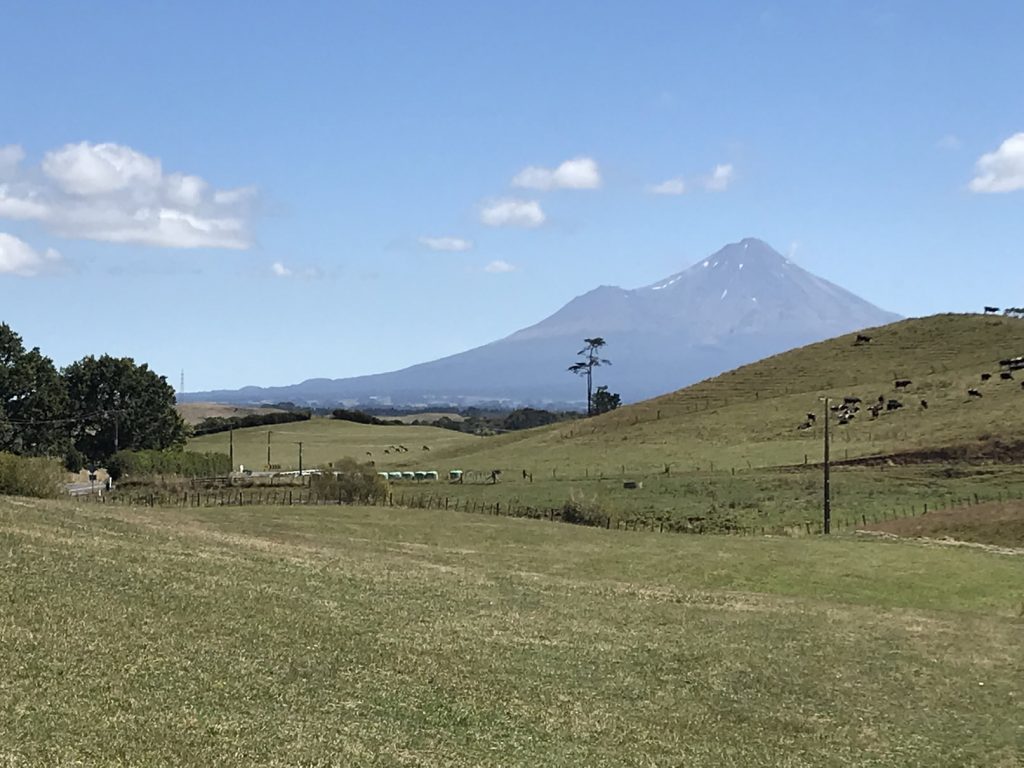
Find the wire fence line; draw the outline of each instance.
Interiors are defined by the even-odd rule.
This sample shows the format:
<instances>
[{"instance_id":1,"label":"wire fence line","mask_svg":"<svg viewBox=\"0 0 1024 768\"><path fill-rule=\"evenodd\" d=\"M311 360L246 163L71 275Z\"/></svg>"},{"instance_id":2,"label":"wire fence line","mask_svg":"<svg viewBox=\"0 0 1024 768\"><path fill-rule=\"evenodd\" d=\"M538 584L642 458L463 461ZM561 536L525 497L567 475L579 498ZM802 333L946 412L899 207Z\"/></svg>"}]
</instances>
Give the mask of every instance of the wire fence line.
<instances>
[{"instance_id":1,"label":"wire fence line","mask_svg":"<svg viewBox=\"0 0 1024 768\"><path fill-rule=\"evenodd\" d=\"M137 491L116 491L79 497L78 500L98 504L175 508L239 507L250 506L373 506L425 510L444 510L472 514L541 520L616 530L667 533L798 536L822 534L822 519L780 524L748 525L693 516L685 517L665 513L646 516L620 517L594 510L581 509L570 503L557 507L529 505L518 502L487 502L433 493L389 493L379 499L348 501L340 497L300 486L288 488L251 488L245 489L215 488L177 492L165 490ZM887 510L831 518L831 530L851 532L891 520L918 517L940 511L1020 498L1020 495L1000 493L988 498L975 494L965 497L945 499L937 503L892 507Z\"/></svg>"}]
</instances>

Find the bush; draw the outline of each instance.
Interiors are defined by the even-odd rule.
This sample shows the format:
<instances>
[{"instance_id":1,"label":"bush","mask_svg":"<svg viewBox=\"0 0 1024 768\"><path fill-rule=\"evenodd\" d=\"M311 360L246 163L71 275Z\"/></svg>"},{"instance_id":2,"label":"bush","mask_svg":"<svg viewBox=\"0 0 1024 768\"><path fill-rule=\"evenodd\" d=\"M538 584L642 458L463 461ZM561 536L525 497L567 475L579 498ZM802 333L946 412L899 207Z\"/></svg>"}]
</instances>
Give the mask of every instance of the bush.
<instances>
[{"instance_id":1,"label":"bush","mask_svg":"<svg viewBox=\"0 0 1024 768\"><path fill-rule=\"evenodd\" d=\"M564 522L581 525L600 527L605 527L610 517L603 512L601 507L595 496L589 499L584 494L573 491L570 500L563 505L562 512L562 518Z\"/></svg>"},{"instance_id":2,"label":"bush","mask_svg":"<svg viewBox=\"0 0 1024 768\"><path fill-rule=\"evenodd\" d=\"M115 481L128 476L175 475L195 477L202 477L228 474L231 470L230 457L226 454L189 452L177 450L163 451L145 450L143 451L119 451L112 456L105 465L108 473Z\"/></svg>"},{"instance_id":3,"label":"bush","mask_svg":"<svg viewBox=\"0 0 1024 768\"><path fill-rule=\"evenodd\" d=\"M251 414L234 417L208 417L199 422L193 429L193 435L198 436L223 432L228 430L296 422L309 420L312 412L306 411L291 411L289 412L276 412L265 414Z\"/></svg>"},{"instance_id":4,"label":"bush","mask_svg":"<svg viewBox=\"0 0 1024 768\"><path fill-rule=\"evenodd\" d=\"M360 464L350 457L333 462L332 469L324 469L323 474L310 476L310 488L325 498L337 499L343 502L372 504L383 501L387 494L388 485L376 472L370 464Z\"/></svg>"},{"instance_id":5,"label":"bush","mask_svg":"<svg viewBox=\"0 0 1024 768\"><path fill-rule=\"evenodd\" d=\"M369 425L384 425L386 422L372 415L359 410L341 409L335 409L331 414L331 418Z\"/></svg>"},{"instance_id":6,"label":"bush","mask_svg":"<svg viewBox=\"0 0 1024 768\"><path fill-rule=\"evenodd\" d=\"M0 494L28 496L43 498L57 498L61 493L65 474L58 459L21 457L6 453L0 453Z\"/></svg>"}]
</instances>

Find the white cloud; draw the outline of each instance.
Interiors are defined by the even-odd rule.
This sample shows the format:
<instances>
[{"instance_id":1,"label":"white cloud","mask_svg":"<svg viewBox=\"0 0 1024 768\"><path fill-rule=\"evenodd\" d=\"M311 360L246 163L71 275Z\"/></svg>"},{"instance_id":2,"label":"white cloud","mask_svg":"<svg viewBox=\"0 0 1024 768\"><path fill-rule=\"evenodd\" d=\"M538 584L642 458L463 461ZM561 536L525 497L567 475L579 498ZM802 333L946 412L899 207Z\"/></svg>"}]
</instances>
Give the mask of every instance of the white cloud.
<instances>
[{"instance_id":1,"label":"white cloud","mask_svg":"<svg viewBox=\"0 0 1024 768\"><path fill-rule=\"evenodd\" d=\"M0 146L0 180L14 174L17 168L24 157L24 152L23 148L17 145L9 145L5 146Z\"/></svg>"},{"instance_id":2,"label":"white cloud","mask_svg":"<svg viewBox=\"0 0 1024 768\"><path fill-rule=\"evenodd\" d=\"M160 161L120 145L109 143L92 145L86 142L68 145L45 154L41 165L43 172L55 182L62 190L71 194L86 196L109 193L134 187L158 187L162 177L162 169Z\"/></svg>"},{"instance_id":3,"label":"white cloud","mask_svg":"<svg viewBox=\"0 0 1024 768\"><path fill-rule=\"evenodd\" d=\"M483 224L493 227L511 226L531 228L539 226L545 222L546 217L538 201L527 201L515 199L500 199L487 204L481 209L480 219Z\"/></svg>"},{"instance_id":4,"label":"white cloud","mask_svg":"<svg viewBox=\"0 0 1024 768\"><path fill-rule=\"evenodd\" d=\"M579 157L564 162L553 170L534 166L527 167L518 173L512 180L512 185L518 187L544 190L557 189L595 189L601 187L601 178L596 161L588 157Z\"/></svg>"},{"instance_id":5,"label":"white cloud","mask_svg":"<svg viewBox=\"0 0 1024 768\"><path fill-rule=\"evenodd\" d=\"M292 276L293 272L280 261L272 263L271 270L276 277L288 277Z\"/></svg>"},{"instance_id":6,"label":"white cloud","mask_svg":"<svg viewBox=\"0 0 1024 768\"><path fill-rule=\"evenodd\" d=\"M508 262L501 260L494 260L487 265L484 269L486 272L493 273L506 273L515 271L516 267Z\"/></svg>"},{"instance_id":7,"label":"white cloud","mask_svg":"<svg viewBox=\"0 0 1024 768\"><path fill-rule=\"evenodd\" d=\"M976 176L969 182L969 190L978 193L1001 193L1024 189L1024 131L1007 138L995 152L983 154L976 164Z\"/></svg>"},{"instance_id":8,"label":"white cloud","mask_svg":"<svg viewBox=\"0 0 1024 768\"><path fill-rule=\"evenodd\" d=\"M0 274L12 274L25 277L35 276L52 266L61 261L61 254L52 248L40 253L23 241L11 235L4 233L0 233Z\"/></svg>"},{"instance_id":9,"label":"white cloud","mask_svg":"<svg viewBox=\"0 0 1024 768\"><path fill-rule=\"evenodd\" d=\"M961 140L955 134L946 134L936 142L936 147L940 149L949 150L956 150L960 148L961 144Z\"/></svg>"},{"instance_id":10,"label":"white cloud","mask_svg":"<svg viewBox=\"0 0 1024 768\"><path fill-rule=\"evenodd\" d=\"M450 236L432 237L424 236L419 238L419 243L430 250L437 251L462 252L471 250L474 247L472 242L462 238Z\"/></svg>"},{"instance_id":11,"label":"white cloud","mask_svg":"<svg viewBox=\"0 0 1024 768\"><path fill-rule=\"evenodd\" d=\"M720 164L716 165L712 173L705 181L704 185L707 190L712 191L725 191L731 183L734 177L734 167L730 164Z\"/></svg>"},{"instance_id":12,"label":"white cloud","mask_svg":"<svg viewBox=\"0 0 1024 768\"><path fill-rule=\"evenodd\" d=\"M40 221L47 229L64 237L172 248L211 248L244 249L250 246L251 204L256 192L252 187L229 190L213 190L200 176L178 173L164 174L160 160L120 145L81 142L46 153L36 173L15 171L8 182L0 185L0 218ZM18 149L7 153L17 169L23 154Z\"/></svg>"},{"instance_id":13,"label":"white cloud","mask_svg":"<svg viewBox=\"0 0 1024 768\"><path fill-rule=\"evenodd\" d=\"M648 187L648 191L653 194L662 195L683 195L686 191L686 184L682 178L676 177Z\"/></svg>"}]
</instances>

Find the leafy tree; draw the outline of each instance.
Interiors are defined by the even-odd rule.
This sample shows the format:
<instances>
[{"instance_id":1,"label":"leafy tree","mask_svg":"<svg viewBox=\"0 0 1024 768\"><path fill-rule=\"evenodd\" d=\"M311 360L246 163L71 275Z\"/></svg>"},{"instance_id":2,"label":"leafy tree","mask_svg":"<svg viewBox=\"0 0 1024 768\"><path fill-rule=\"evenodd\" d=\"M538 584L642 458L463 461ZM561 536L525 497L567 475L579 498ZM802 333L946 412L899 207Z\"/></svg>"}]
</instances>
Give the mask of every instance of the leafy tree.
<instances>
[{"instance_id":1,"label":"leafy tree","mask_svg":"<svg viewBox=\"0 0 1024 768\"><path fill-rule=\"evenodd\" d=\"M611 365L610 361L599 357L599 351L607 344L602 337L584 338L585 347L576 354L584 358L569 367L568 371L586 378L587 384L587 416L594 414L593 403L593 369L602 365Z\"/></svg>"},{"instance_id":2,"label":"leafy tree","mask_svg":"<svg viewBox=\"0 0 1024 768\"><path fill-rule=\"evenodd\" d=\"M62 373L67 385L71 414L74 419L73 434L76 448L92 462L102 462L119 450L158 450L183 447L187 433L186 425L175 409L175 393L164 377L150 370L147 365L136 365L132 358L98 357L88 356L64 369Z\"/></svg>"},{"instance_id":3,"label":"leafy tree","mask_svg":"<svg viewBox=\"0 0 1024 768\"><path fill-rule=\"evenodd\" d=\"M38 348L25 350L21 337L6 324L0 324L0 451L32 456L63 455L70 443L66 413L68 403L66 389L51 360L40 353Z\"/></svg>"},{"instance_id":4,"label":"leafy tree","mask_svg":"<svg viewBox=\"0 0 1024 768\"><path fill-rule=\"evenodd\" d=\"M614 410L620 406L621 402L619 393L610 393L607 386L598 386L593 398L593 410L595 415L597 415Z\"/></svg>"}]
</instances>

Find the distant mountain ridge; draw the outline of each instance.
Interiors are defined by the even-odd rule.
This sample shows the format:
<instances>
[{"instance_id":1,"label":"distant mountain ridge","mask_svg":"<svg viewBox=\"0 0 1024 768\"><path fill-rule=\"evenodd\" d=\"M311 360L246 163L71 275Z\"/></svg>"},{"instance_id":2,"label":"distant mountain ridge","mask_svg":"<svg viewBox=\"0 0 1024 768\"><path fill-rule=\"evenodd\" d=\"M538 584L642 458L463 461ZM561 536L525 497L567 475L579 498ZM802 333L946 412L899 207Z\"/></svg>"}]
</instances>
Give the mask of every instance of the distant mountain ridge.
<instances>
[{"instance_id":1,"label":"distant mountain ridge","mask_svg":"<svg viewBox=\"0 0 1024 768\"><path fill-rule=\"evenodd\" d=\"M263 403L289 401L306 405L377 402L396 405L459 404L498 400L519 404L571 403L585 400L580 382L566 371L584 337L603 336L607 342L606 355L614 364L600 370L596 381L621 394L624 401L636 401L677 389L718 373L792 348L864 328L890 323L900 316L881 309L830 282L807 272L760 240L748 238L724 248L684 270L648 286L630 290L603 285L575 298L546 319L497 341L464 352L392 372L342 379L312 379L290 386L185 393L180 399L185 402Z\"/></svg>"}]
</instances>

